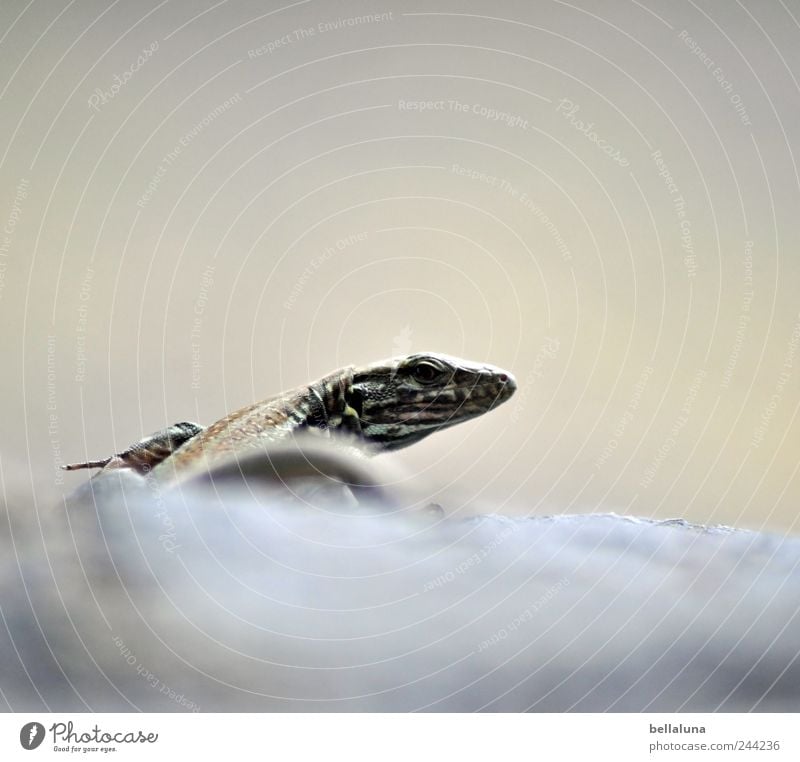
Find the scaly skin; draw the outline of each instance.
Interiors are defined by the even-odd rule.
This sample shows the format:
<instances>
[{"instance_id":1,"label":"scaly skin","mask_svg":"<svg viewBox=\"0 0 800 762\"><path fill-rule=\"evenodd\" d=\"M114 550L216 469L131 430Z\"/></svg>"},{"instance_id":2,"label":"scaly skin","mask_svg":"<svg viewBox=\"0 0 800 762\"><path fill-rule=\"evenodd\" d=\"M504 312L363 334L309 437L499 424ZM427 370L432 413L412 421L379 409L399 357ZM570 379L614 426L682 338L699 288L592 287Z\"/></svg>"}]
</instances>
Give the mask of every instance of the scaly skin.
<instances>
[{"instance_id":1,"label":"scaly skin","mask_svg":"<svg viewBox=\"0 0 800 762\"><path fill-rule=\"evenodd\" d=\"M305 430L319 430L328 435L341 435L362 446L371 454L398 449L417 442L435 432L484 414L511 397L517 387L513 376L501 369L439 354L427 353L389 359L360 368L347 367L310 384L239 409L204 429L196 424L182 423L160 431L112 458L67 466L67 469L98 467L129 468L145 473L152 469L154 475L171 480L251 449L257 449Z\"/></svg>"}]
</instances>

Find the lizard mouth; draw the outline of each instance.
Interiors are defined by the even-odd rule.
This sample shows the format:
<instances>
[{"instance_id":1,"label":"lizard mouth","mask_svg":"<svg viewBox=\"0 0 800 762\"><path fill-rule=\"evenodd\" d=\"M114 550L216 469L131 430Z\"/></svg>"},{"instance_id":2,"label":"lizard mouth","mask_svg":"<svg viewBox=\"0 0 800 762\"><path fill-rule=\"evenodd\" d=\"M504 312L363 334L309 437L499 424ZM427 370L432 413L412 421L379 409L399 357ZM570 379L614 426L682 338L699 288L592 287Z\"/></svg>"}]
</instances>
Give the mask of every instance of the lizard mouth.
<instances>
[{"instance_id":1,"label":"lizard mouth","mask_svg":"<svg viewBox=\"0 0 800 762\"><path fill-rule=\"evenodd\" d=\"M437 395L420 409L407 409L407 418L402 419L402 422L414 422L429 432L438 429L444 429L482 415L494 409L511 398L516 390L516 382L512 376L508 375L500 382L490 381L472 386L463 396L452 398Z\"/></svg>"},{"instance_id":2,"label":"lizard mouth","mask_svg":"<svg viewBox=\"0 0 800 762\"><path fill-rule=\"evenodd\" d=\"M465 398L459 406L460 409L468 409L477 403L486 407L487 411L493 409L512 397L517 389L516 379L509 374L502 374L498 379L473 386Z\"/></svg>"},{"instance_id":3,"label":"lizard mouth","mask_svg":"<svg viewBox=\"0 0 800 762\"><path fill-rule=\"evenodd\" d=\"M517 388L516 380L511 374L503 373L499 378L499 386L498 382L488 385L489 396L493 395L495 398L494 406L507 400L516 392Z\"/></svg>"}]
</instances>

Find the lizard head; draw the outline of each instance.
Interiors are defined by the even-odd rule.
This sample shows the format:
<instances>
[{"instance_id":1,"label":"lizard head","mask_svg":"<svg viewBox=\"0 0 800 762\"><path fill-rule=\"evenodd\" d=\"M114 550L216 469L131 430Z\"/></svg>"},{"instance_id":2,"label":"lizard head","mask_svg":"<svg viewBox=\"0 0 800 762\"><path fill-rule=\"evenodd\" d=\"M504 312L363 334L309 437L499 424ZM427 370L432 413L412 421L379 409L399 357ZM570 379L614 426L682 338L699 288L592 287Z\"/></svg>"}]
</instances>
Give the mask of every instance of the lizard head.
<instances>
[{"instance_id":1,"label":"lizard head","mask_svg":"<svg viewBox=\"0 0 800 762\"><path fill-rule=\"evenodd\" d=\"M408 446L435 432L486 413L511 397L516 389L516 381L510 373L489 365L474 363L440 354L424 353L386 360L354 370L352 384L345 394L347 404L359 418L362 439L382 450L393 450Z\"/></svg>"}]
</instances>

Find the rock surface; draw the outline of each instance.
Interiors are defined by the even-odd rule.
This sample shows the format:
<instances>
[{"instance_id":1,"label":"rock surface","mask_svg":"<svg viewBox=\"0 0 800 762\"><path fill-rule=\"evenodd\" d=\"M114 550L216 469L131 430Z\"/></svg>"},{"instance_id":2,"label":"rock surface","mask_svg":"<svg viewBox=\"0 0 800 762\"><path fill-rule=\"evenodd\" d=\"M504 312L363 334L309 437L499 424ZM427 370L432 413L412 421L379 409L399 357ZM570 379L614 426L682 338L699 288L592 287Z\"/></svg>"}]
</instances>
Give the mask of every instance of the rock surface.
<instances>
[{"instance_id":1,"label":"rock surface","mask_svg":"<svg viewBox=\"0 0 800 762\"><path fill-rule=\"evenodd\" d=\"M257 492L233 479L188 490L161 491L157 484L125 472L110 472L85 484L62 504L43 507L13 499L0 526L2 696L13 711L106 711L415 711L795 711L800 709L800 539L606 515L567 516L514 519L491 515L465 520L327 500L312 506L279 492Z\"/></svg>"}]
</instances>

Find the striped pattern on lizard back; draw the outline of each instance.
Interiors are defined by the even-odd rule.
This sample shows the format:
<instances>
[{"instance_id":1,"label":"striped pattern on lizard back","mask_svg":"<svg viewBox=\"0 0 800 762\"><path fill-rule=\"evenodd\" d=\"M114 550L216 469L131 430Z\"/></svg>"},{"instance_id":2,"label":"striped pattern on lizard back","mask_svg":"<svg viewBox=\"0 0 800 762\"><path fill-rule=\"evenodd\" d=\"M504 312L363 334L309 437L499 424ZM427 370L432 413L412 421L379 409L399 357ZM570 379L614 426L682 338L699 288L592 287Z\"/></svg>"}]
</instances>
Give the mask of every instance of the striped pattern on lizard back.
<instances>
[{"instance_id":1,"label":"striped pattern on lizard back","mask_svg":"<svg viewBox=\"0 0 800 762\"><path fill-rule=\"evenodd\" d=\"M166 479L180 478L205 466L305 430L344 436L361 445L371 454L406 447L438 431L483 414L510 398L517 387L512 375L501 369L440 354L426 353L380 361L360 368L346 367L315 382L250 405L233 412L206 428L191 424L178 424L143 440L112 459L76 464L67 468L95 467L113 463L115 468L129 467L144 473L152 468L154 474ZM164 434L183 426L184 438ZM148 444L152 439L151 460L145 464ZM128 454L136 449L135 462Z\"/></svg>"}]
</instances>

